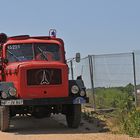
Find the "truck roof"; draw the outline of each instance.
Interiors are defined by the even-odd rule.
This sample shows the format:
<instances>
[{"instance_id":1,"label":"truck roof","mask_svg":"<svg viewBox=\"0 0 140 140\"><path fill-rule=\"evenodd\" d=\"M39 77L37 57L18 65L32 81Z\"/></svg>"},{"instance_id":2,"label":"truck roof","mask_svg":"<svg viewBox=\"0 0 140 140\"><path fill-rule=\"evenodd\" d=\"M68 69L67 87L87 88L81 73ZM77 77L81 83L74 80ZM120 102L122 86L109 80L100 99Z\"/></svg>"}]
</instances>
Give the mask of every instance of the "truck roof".
<instances>
[{"instance_id":1,"label":"truck roof","mask_svg":"<svg viewBox=\"0 0 140 140\"><path fill-rule=\"evenodd\" d=\"M17 35L19 36L14 36L8 37L8 39L6 43L6 44L9 43L7 44L12 43L12 44L15 43L24 43L39 42L44 42L45 44L46 40L48 42L57 43L61 43L59 44L64 45L64 43L62 39L50 36L36 36L22 35Z\"/></svg>"},{"instance_id":2,"label":"truck roof","mask_svg":"<svg viewBox=\"0 0 140 140\"><path fill-rule=\"evenodd\" d=\"M14 36L8 37L8 40L19 40L32 39L41 39L44 40L42 39L47 40L53 40L51 39L58 40L62 40L62 39L50 36L37 36L23 35L17 35L19 36Z\"/></svg>"}]
</instances>

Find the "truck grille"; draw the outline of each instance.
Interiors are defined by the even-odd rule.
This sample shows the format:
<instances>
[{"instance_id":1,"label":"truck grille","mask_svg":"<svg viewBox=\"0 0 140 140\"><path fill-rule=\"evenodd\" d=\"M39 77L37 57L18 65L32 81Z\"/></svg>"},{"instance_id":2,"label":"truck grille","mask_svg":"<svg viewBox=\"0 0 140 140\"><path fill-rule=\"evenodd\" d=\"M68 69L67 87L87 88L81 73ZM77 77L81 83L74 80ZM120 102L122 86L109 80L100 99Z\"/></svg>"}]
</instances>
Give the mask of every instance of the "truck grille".
<instances>
[{"instance_id":1,"label":"truck grille","mask_svg":"<svg viewBox=\"0 0 140 140\"><path fill-rule=\"evenodd\" d=\"M27 70L27 85L57 85L62 83L62 76L61 69L49 68L45 69L45 68L41 69L33 69Z\"/></svg>"}]
</instances>

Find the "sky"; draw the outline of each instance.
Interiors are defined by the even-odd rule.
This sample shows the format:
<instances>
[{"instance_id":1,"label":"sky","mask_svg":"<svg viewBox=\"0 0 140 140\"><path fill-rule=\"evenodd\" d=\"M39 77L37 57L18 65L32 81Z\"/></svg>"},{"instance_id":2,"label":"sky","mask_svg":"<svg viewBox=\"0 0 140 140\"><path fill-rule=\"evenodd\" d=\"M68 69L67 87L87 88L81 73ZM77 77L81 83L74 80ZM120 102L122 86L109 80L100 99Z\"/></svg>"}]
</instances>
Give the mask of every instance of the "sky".
<instances>
[{"instance_id":1,"label":"sky","mask_svg":"<svg viewBox=\"0 0 140 140\"><path fill-rule=\"evenodd\" d=\"M3 32L10 36L25 34L34 35L48 35L49 29L54 27L57 31L57 36L63 39L65 43L66 54L67 58L74 57L76 52L80 52L82 57L84 57L88 55L97 54L115 53L130 52L135 50L139 50L140 42L140 0L0 0L0 32Z\"/></svg>"}]
</instances>

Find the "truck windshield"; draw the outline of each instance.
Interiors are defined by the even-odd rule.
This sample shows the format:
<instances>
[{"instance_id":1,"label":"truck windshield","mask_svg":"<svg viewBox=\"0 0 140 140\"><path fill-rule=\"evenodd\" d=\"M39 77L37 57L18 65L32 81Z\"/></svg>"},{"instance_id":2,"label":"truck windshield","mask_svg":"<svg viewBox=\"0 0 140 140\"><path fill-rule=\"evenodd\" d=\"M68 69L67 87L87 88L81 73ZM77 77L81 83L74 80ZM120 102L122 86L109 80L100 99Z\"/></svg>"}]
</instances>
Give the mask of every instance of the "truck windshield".
<instances>
[{"instance_id":1,"label":"truck windshield","mask_svg":"<svg viewBox=\"0 0 140 140\"><path fill-rule=\"evenodd\" d=\"M6 53L7 53L7 58L9 62L28 61L31 60L37 60L54 61L60 61L61 57L60 56L60 49L59 45L50 43L35 43L33 44L16 44L8 45Z\"/></svg>"}]
</instances>

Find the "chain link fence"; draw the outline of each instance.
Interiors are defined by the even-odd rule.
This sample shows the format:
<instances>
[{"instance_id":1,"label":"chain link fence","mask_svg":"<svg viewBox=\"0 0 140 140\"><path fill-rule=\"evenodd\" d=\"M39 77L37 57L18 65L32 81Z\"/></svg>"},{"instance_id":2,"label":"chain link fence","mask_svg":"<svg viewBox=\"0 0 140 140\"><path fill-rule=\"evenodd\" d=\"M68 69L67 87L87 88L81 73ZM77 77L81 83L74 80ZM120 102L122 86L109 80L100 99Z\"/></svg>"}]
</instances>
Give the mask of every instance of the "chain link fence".
<instances>
[{"instance_id":1,"label":"chain link fence","mask_svg":"<svg viewBox=\"0 0 140 140\"><path fill-rule=\"evenodd\" d=\"M118 100L119 100L120 96L118 95L121 95L125 93L133 95L137 105L140 101L140 96L139 98L140 92L140 52L136 51L138 52L127 53L115 54L95 55L91 55L82 59L81 59L80 63L78 63L73 59L68 62L69 70L69 79L76 79L78 75L79 76L81 75L87 89L87 96L88 94L90 100L90 104L88 104L96 109L102 109L115 108Z\"/></svg>"},{"instance_id":2,"label":"chain link fence","mask_svg":"<svg viewBox=\"0 0 140 140\"><path fill-rule=\"evenodd\" d=\"M135 56L134 54L135 58L135 67L136 71L135 69L136 77L136 86L137 84L136 88L136 92L137 96L136 95L137 105L140 106L140 51L136 51L134 52Z\"/></svg>"}]
</instances>

